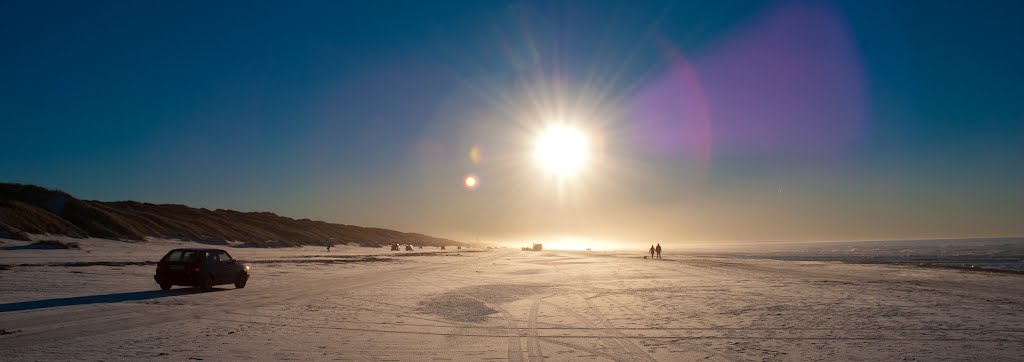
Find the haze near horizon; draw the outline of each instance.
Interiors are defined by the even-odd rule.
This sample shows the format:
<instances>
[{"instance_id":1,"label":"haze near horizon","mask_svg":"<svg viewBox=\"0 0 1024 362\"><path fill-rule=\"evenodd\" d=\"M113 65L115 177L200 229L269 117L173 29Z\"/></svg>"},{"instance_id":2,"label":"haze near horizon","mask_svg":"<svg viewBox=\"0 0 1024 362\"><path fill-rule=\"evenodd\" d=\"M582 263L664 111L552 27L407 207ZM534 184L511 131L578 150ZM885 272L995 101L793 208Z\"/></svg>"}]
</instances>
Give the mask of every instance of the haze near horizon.
<instances>
[{"instance_id":1,"label":"haze near horizon","mask_svg":"<svg viewBox=\"0 0 1024 362\"><path fill-rule=\"evenodd\" d=\"M1012 1L986 3L837 1L807 2L518 2L322 2L287 7L270 2L204 4L74 3L6 3L0 12L0 35L8 52L0 61L0 128L9 151L0 154L1 181L39 184L89 199L177 203L200 207L274 212L285 216L417 232L467 241L584 240L645 244L655 241L848 240L1024 236L1024 92L1024 48L1015 45L1024 31L1015 16L1023 5Z\"/></svg>"}]
</instances>

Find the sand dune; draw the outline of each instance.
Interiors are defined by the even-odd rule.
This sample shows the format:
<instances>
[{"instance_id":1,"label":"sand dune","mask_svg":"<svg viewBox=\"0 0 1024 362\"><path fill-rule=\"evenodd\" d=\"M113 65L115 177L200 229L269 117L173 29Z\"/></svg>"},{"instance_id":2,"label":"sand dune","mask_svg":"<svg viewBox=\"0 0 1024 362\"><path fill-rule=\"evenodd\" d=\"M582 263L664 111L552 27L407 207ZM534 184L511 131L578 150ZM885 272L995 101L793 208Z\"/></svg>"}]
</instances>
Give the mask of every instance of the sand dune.
<instances>
[{"instance_id":1,"label":"sand dune","mask_svg":"<svg viewBox=\"0 0 1024 362\"><path fill-rule=\"evenodd\" d=\"M665 260L642 260L639 254L515 250L398 252L376 249L342 247L327 254L323 248L229 249L236 258L253 262L253 276L245 290L224 286L209 294L182 287L163 293L152 280L153 265L94 263L67 267L67 262L138 261L157 260L168 248L188 244L166 241L130 245L102 240L85 240L82 250L0 250L0 291L0 348L9 360L96 359L181 359L504 360L834 360L841 359L884 360L1017 360L1024 354L1024 285L1019 275L969 272L899 266L704 257L668 254Z\"/></svg>"},{"instance_id":2,"label":"sand dune","mask_svg":"<svg viewBox=\"0 0 1024 362\"><path fill-rule=\"evenodd\" d=\"M451 245L467 245L456 241L419 234L379 228L330 223L306 219L294 219L267 212L244 212L221 209L212 210L173 204L156 204L132 201L109 202L78 199L64 192L31 185L0 183L0 238L31 239L26 233L58 235L82 238L93 237L119 240L140 241L155 238L188 240L220 245L241 242L251 246L345 245L381 246L395 243L432 246Z\"/></svg>"}]
</instances>

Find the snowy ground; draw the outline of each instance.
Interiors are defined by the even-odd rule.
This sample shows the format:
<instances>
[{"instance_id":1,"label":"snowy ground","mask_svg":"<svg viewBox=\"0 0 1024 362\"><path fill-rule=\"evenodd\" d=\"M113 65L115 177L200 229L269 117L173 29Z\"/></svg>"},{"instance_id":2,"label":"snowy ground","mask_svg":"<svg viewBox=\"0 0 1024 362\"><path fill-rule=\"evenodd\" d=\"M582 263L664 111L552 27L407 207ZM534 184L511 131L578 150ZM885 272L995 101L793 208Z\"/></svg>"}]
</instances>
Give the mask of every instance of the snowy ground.
<instances>
[{"instance_id":1,"label":"snowy ground","mask_svg":"<svg viewBox=\"0 0 1024 362\"><path fill-rule=\"evenodd\" d=\"M131 244L100 240L82 241L83 250L35 250L18 248L26 243L4 240L0 245L0 289L0 348L4 360L129 359L285 360L608 360L1022 360L1024 351L1024 276L899 266L671 255L662 260L643 260L641 256L622 253L497 250L418 250L414 253L354 247L267 249L229 248L234 257L252 262L252 278L244 290L226 286L207 294L179 286L169 292L160 291L152 278L155 267L144 262L158 260L168 249L193 244L165 241Z\"/></svg>"}]
</instances>

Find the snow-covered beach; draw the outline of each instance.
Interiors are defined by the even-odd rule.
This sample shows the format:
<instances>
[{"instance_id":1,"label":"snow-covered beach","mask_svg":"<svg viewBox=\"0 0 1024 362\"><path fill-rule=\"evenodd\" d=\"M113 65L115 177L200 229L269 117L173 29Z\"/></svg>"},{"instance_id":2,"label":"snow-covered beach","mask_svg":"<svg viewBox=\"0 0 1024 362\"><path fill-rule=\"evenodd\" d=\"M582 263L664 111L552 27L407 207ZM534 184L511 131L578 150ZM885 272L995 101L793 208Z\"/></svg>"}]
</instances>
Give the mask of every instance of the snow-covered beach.
<instances>
[{"instance_id":1,"label":"snow-covered beach","mask_svg":"<svg viewBox=\"0 0 1024 362\"><path fill-rule=\"evenodd\" d=\"M1024 286L1020 275L890 265L699 256L667 250L664 260L644 260L641 253L462 249L442 251L430 248L408 252L390 252L382 248L337 247L328 253L322 248L227 248L234 257L252 263L252 279L244 290L225 285L208 294L181 286L162 293L152 279L155 263L168 249L201 244L158 240L139 244L92 239L80 241L82 250L44 250L20 248L28 243L4 240L0 254L0 346L8 360L116 359L301 360L766 360L1019 360L1024 354Z\"/></svg>"}]
</instances>

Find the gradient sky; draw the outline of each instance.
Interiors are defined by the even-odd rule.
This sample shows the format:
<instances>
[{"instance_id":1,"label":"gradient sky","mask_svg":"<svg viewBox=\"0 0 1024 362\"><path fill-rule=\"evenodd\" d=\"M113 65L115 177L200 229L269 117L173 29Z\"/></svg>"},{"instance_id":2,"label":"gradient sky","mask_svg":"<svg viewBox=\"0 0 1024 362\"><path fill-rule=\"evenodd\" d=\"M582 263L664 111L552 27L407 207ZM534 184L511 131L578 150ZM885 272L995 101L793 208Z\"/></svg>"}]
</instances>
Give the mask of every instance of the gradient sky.
<instances>
[{"instance_id":1,"label":"gradient sky","mask_svg":"<svg viewBox=\"0 0 1024 362\"><path fill-rule=\"evenodd\" d=\"M823 240L1024 235L1024 27L1021 1L674 1L569 1L565 2L453 1L201 2L7 1L0 4L0 138L0 181L39 184L89 199L132 200L257 211L481 241L573 237L620 241L751 240ZM532 142L545 122L566 121L585 131L599 150L583 173L570 180L554 180L530 160ZM468 173L480 177L480 188L466 191L461 182ZM474 163L468 153L476 145L482 157Z\"/></svg>"}]
</instances>

